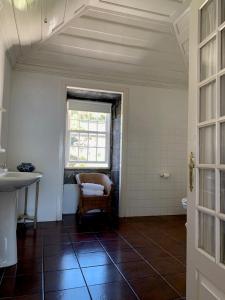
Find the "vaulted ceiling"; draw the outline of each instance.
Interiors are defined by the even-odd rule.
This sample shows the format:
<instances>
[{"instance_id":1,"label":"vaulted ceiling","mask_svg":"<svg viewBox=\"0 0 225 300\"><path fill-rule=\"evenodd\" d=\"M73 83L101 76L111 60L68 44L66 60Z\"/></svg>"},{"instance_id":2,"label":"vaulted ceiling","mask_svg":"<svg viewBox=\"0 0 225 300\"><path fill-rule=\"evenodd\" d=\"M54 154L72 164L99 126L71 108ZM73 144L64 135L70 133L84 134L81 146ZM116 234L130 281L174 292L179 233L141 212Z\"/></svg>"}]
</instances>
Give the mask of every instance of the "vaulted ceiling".
<instances>
[{"instance_id":1,"label":"vaulted ceiling","mask_svg":"<svg viewBox=\"0 0 225 300\"><path fill-rule=\"evenodd\" d=\"M27 69L46 70L61 74L99 80L107 80L124 83L147 85L185 86L187 82L188 28L188 8L189 0L13 0L0 0L0 25L9 55L15 69Z\"/></svg>"}]
</instances>

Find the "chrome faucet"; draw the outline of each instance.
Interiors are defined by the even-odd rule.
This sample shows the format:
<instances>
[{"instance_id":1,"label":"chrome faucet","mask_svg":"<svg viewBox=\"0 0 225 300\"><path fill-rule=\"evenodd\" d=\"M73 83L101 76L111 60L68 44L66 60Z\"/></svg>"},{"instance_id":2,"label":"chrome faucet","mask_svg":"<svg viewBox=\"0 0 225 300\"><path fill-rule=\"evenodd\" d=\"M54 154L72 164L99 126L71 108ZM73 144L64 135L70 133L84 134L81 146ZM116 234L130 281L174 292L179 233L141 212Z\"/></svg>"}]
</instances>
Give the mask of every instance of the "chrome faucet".
<instances>
[{"instance_id":1,"label":"chrome faucet","mask_svg":"<svg viewBox=\"0 0 225 300\"><path fill-rule=\"evenodd\" d=\"M0 175L3 175L8 172L8 170L6 166L6 163L2 163L4 164L0 164Z\"/></svg>"}]
</instances>

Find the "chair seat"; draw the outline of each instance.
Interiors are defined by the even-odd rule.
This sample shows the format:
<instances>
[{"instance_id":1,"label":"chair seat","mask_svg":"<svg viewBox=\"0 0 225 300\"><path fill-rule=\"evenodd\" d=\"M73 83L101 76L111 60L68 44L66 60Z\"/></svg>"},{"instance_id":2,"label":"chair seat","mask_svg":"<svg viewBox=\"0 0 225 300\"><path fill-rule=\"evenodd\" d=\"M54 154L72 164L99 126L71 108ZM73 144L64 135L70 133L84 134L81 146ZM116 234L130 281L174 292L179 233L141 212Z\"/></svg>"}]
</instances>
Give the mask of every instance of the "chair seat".
<instances>
[{"instance_id":1,"label":"chair seat","mask_svg":"<svg viewBox=\"0 0 225 300\"><path fill-rule=\"evenodd\" d=\"M80 195L78 209L78 214L81 216L92 210L94 210L98 209L107 213L111 213L112 209L112 196L113 184L109 177L105 174L97 173L81 173L76 175L76 179L80 189ZM99 184L104 186L104 195L100 196L83 195L82 186L83 183L90 183Z\"/></svg>"}]
</instances>

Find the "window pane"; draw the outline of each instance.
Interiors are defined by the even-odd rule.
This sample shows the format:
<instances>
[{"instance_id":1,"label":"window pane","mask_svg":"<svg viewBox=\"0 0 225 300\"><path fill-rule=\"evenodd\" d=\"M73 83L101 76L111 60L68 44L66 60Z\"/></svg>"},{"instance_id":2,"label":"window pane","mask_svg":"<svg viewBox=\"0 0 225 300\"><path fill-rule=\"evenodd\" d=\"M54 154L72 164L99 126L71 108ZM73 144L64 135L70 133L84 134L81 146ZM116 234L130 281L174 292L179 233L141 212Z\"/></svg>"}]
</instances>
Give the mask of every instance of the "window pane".
<instances>
[{"instance_id":1,"label":"window pane","mask_svg":"<svg viewBox=\"0 0 225 300\"><path fill-rule=\"evenodd\" d=\"M79 113L78 112L73 110L69 110L69 117L70 119L74 119L78 120L79 118Z\"/></svg>"},{"instance_id":2,"label":"window pane","mask_svg":"<svg viewBox=\"0 0 225 300\"><path fill-rule=\"evenodd\" d=\"M95 148L89 148L88 153L88 161L92 161L93 162L97 160L96 157L96 155L97 151L96 153L97 149Z\"/></svg>"},{"instance_id":3,"label":"window pane","mask_svg":"<svg viewBox=\"0 0 225 300\"><path fill-rule=\"evenodd\" d=\"M211 125L213 126L209 126L200 128L199 133L199 144L200 142L199 149L199 156L200 154L199 160L201 164L214 164L215 162L215 125Z\"/></svg>"},{"instance_id":4,"label":"window pane","mask_svg":"<svg viewBox=\"0 0 225 300\"><path fill-rule=\"evenodd\" d=\"M98 147L105 147L106 145L106 138L105 134L99 134L98 137Z\"/></svg>"},{"instance_id":5,"label":"window pane","mask_svg":"<svg viewBox=\"0 0 225 300\"><path fill-rule=\"evenodd\" d=\"M99 113L98 116L98 120L101 122L105 122L106 120L106 114L104 113Z\"/></svg>"},{"instance_id":6,"label":"window pane","mask_svg":"<svg viewBox=\"0 0 225 300\"><path fill-rule=\"evenodd\" d=\"M78 147L70 147L69 159L70 161L74 161L78 160Z\"/></svg>"},{"instance_id":7,"label":"window pane","mask_svg":"<svg viewBox=\"0 0 225 300\"><path fill-rule=\"evenodd\" d=\"M92 120L97 121L98 119L98 113L92 112L91 111L89 116L90 120Z\"/></svg>"},{"instance_id":8,"label":"window pane","mask_svg":"<svg viewBox=\"0 0 225 300\"><path fill-rule=\"evenodd\" d=\"M89 149L85 148L79 148L79 160L82 161L87 161L87 155L88 151L87 150Z\"/></svg>"},{"instance_id":9,"label":"window pane","mask_svg":"<svg viewBox=\"0 0 225 300\"><path fill-rule=\"evenodd\" d=\"M97 161L100 162L104 162L105 160L105 148L98 148L97 151Z\"/></svg>"},{"instance_id":10,"label":"window pane","mask_svg":"<svg viewBox=\"0 0 225 300\"><path fill-rule=\"evenodd\" d=\"M225 263L225 223L224 221L220 221L220 233L221 239L220 237L221 243L221 248L220 246L221 251L220 256L220 260L224 265Z\"/></svg>"},{"instance_id":11,"label":"window pane","mask_svg":"<svg viewBox=\"0 0 225 300\"><path fill-rule=\"evenodd\" d=\"M208 215L201 212L199 212L199 248L200 248L209 254L214 257L215 255L215 220L213 216Z\"/></svg>"},{"instance_id":12,"label":"window pane","mask_svg":"<svg viewBox=\"0 0 225 300\"><path fill-rule=\"evenodd\" d=\"M80 133L80 146L85 147L89 146L88 145L88 133Z\"/></svg>"},{"instance_id":13,"label":"window pane","mask_svg":"<svg viewBox=\"0 0 225 300\"><path fill-rule=\"evenodd\" d=\"M70 119L69 122L69 129L72 130L79 130L79 121L74 119Z\"/></svg>"},{"instance_id":14,"label":"window pane","mask_svg":"<svg viewBox=\"0 0 225 300\"><path fill-rule=\"evenodd\" d=\"M225 116L225 75L221 77L220 86L221 93L220 98L221 96L220 101L220 116Z\"/></svg>"},{"instance_id":15,"label":"window pane","mask_svg":"<svg viewBox=\"0 0 225 300\"><path fill-rule=\"evenodd\" d=\"M205 122L203 121L209 120L215 118L216 114L215 115L216 93L216 83L215 81L205 86L200 89L200 122Z\"/></svg>"},{"instance_id":16,"label":"window pane","mask_svg":"<svg viewBox=\"0 0 225 300\"><path fill-rule=\"evenodd\" d=\"M79 133L70 133L70 146L79 146Z\"/></svg>"},{"instance_id":17,"label":"window pane","mask_svg":"<svg viewBox=\"0 0 225 300\"><path fill-rule=\"evenodd\" d=\"M80 123L79 130L84 131L88 131L88 121L80 121Z\"/></svg>"},{"instance_id":18,"label":"window pane","mask_svg":"<svg viewBox=\"0 0 225 300\"><path fill-rule=\"evenodd\" d=\"M221 33L221 67L222 69L225 68L225 29L223 29Z\"/></svg>"},{"instance_id":19,"label":"window pane","mask_svg":"<svg viewBox=\"0 0 225 300\"><path fill-rule=\"evenodd\" d=\"M96 147L97 145L97 135L95 134L89 134L89 146L92 147Z\"/></svg>"},{"instance_id":20,"label":"window pane","mask_svg":"<svg viewBox=\"0 0 225 300\"><path fill-rule=\"evenodd\" d=\"M97 121L89 121L89 131L97 131L97 123L98 125Z\"/></svg>"},{"instance_id":21,"label":"window pane","mask_svg":"<svg viewBox=\"0 0 225 300\"><path fill-rule=\"evenodd\" d=\"M201 57L200 66L201 72L200 70L201 76L201 81L215 74L216 70L216 40L215 38L210 41L203 47L201 49Z\"/></svg>"},{"instance_id":22,"label":"window pane","mask_svg":"<svg viewBox=\"0 0 225 300\"><path fill-rule=\"evenodd\" d=\"M204 207L211 209L215 209L215 172L214 170L206 169L200 169L199 172L199 204Z\"/></svg>"},{"instance_id":23,"label":"window pane","mask_svg":"<svg viewBox=\"0 0 225 300\"><path fill-rule=\"evenodd\" d=\"M86 121L88 121L90 117L90 113L85 111L80 111L79 110L78 115L79 120Z\"/></svg>"},{"instance_id":24,"label":"window pane","mask_svg":"<svg viewBox=\"0 0 225 300\"><path fill-rule=\"evenodd\" d=\"M225 0L221 0L221 22L222 24L225 20Z\"/></svg>"},{"instance_id":25,"label":"window pane","mask_svg":"<svg viewBox=\"0 0 225 300\"><path fill-rule=\"evenodd\" d=\"M220 158L221 164L225 164L225 123L222 123L220 129L220 137L221 141L220 144L221 142L220 149Z\"/></svg>"},{"instance_id":26,"label":"window pane","mask_svg":"<svg viewBox=\"0 0 225 300\"><path fill-rule=\"evenodd\" d=\"M216 26L216 1L214 0L210 0L212 1L208 1L201 10L201 41L205 39L208 36L215 30Z\"/></svg>"},{"instance_id":27,"label":"window pane","mask_svg":"<svg viewBox=\"0 0 225 300\"><path fill-rule=\"evenodd\" d=\"M106 130L106 123L104 122L98 122L98 131L103 132L107 131Z\"/></svg>"},{"instance_id":28,"label":"window pane","mask_svg":"<svg viewBox=\"0 0 225 300\"><path fill-rule=\"evenodd\" d=\"M220 211L223 213L225 213L225 171L221 171L220 174Z\"/></svg>"}]
</instances>

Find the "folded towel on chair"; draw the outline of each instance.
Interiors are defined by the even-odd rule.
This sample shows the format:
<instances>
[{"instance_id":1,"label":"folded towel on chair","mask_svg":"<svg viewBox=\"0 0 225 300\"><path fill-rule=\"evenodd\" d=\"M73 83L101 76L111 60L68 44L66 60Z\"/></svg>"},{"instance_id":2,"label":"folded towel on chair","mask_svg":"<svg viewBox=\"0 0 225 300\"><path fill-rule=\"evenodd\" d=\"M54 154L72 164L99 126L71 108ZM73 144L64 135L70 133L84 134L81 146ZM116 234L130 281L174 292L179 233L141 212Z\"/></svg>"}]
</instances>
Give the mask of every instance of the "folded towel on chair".
<instances>
[{"instance_id":1,"label":"folded towel on chair","mask_svg":"<svg viewBox=\"0 0 225 300\"><path fill-rule=\"evenodd\" d=\"M85 189L97 190L104 191L104 186L99 184L89 183L82 183L82 187Z\"/></svg>"},{"instance_id":2,"label":"folded towel on chair","mask_svg":"<svg viewBox=\"0 0 225 300\"><path fill-rule=\"evenodd\" d=\"M83 188L82 191L84 196L103 196L104 192L103 190L99 190L87 188Z\"/></svg>"}]
</instances>

